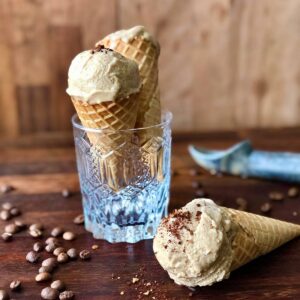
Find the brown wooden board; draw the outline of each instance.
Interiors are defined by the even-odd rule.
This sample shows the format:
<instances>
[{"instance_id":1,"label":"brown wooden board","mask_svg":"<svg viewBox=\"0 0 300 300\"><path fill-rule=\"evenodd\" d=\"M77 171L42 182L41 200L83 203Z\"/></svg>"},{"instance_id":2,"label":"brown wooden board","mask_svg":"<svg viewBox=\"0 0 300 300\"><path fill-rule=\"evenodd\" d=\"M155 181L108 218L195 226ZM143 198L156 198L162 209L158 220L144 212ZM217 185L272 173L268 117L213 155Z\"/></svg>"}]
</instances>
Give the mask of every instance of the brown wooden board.
<instances>
[{"instance_id":1,"label":"brown wooden board","mask_svg":"<svg viewBox=\"0 0 300 300\"><path fill-rule=\"evenodd\" d=\"M151 283L155 292L148 296L144 295L142 299L194 299L300 299L300 238L291 242L232 273L231 278L211 287L198 289L190 298L188 289L174 284L157 262L153 254L151 240L140 242L136 244L111 244L107 242L93 239L90 233L86 232L83 227L73 224L72 219L81 212L81 203L73 148L38 148L32 149L12 148L0 149L0 184L11 184L16 188L13 192L0 196L0 203L10 201L21 209L23 213L19 218L28 223L41 222L46 225L46 235L56 225L78 233L77 239L72 242L62 242L65 247L74 247L79 250L88 249L93 253L90 261L73 261L59 267L54 274L54 279L62 279L68 287L76 293L76 299L138 299L137 284L127 285L136 274L147 283ZM203 172L196 176L190 175L190 169L196 166L187 153L187 145L191 143L208 147L223 148L238 140L243 134L214 135L196 135L176 137L173 147L173 168L177 175L173 176L171 195L170 210L180 207L195 197L195 188L191 187L194 180L200 181L209 197L222 202L224 206L237 207L235 200L239 196L248 200L249 211L260 214L260 206L268 201L268 193L272 191L284 192L285 196L290 185L285 183L262 181L254 179L243 179L227 176L213 176ZM40 264L33 265L25 261L26 254L31 248L35 240L24 232L16 235L11 242L5 243L0 239L0 288L7 288L11 280L21 280L23 284L23 291L11 293L12 298L30 300L40 299L40 290L48 284L33 281ZM285 150L300 150L300 142L296 142L300 131L272 131L258 133L250 132L246 135L253 137L255 144L262 149ZM300 224L300 197L291 199L287 198L282 201L272 202L273 207L270 216ZM64 187L72 190L72 197L62 198L61 191ZM6 222L0 220L0 228L2 232ZM147 291L151 286L143 286L138 288ZM95 251L90 248L95 244L99 246ZM43 252L43 257L48 257L49 253ZM145 268L143 272L139 274L141 268ZM125 295L119 295L123 290ZM292 213L297 211L298 215Z\"/></svg>"}]
</instances>

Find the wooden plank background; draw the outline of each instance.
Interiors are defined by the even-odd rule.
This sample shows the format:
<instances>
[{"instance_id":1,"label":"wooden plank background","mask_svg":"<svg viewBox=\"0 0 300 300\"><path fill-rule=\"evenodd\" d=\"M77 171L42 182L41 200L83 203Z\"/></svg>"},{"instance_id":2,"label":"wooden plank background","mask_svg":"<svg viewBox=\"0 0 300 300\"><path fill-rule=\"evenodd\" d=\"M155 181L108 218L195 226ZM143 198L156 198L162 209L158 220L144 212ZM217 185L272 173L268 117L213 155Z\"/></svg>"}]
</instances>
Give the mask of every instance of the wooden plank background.
<instances>
[{"instance_id":1,"label":"wooden plank background","mask_svg":"<svg viewBox=\"0 0 300 300\"><path fill-rule=\"evenodd\" d=\"M196 131L227 130L242 128L281 127L300 125L300 61L299 57L300 41L300 0L201 0L109 0L53 0L49 1L35 0L0 0L0 136L19 137L46 134L48 135L70 133L70 117L73 112L71 102L65 92L67 81L67 70L72 58L80 51L91 47L98 39L115 30L143 23L160 41L162 48L160 63L160 79L163 105L174 113L174 130L179 131Z\"/></svg>"}]
</instances>

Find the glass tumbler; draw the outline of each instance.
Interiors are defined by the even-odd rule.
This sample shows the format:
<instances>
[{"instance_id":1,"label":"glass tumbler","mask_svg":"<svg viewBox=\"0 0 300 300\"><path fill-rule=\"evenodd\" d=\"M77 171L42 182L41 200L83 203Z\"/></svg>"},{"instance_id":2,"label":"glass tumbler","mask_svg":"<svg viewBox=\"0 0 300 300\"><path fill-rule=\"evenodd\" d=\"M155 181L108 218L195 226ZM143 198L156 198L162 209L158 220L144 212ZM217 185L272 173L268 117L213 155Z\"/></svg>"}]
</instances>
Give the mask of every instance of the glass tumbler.
<instances>
[{"instance_id":1,"label":"glass tumbler","mask_svg":"<svg viewBox=\"0 0 300 300\"><path fill-rule=\"evenodd\" d=\"M72 118L78 172L79 176L86 231L90 231L96 239L103 239L113 243L118 242L125 242L134 243L141 240L153 238L162 217L166 216L169 202L170 175L171 137L171 126L172 114L164 111L161 123L150 127L125 130L95 129L83 127L76 113Z\"/></svg>"}]
</instances>

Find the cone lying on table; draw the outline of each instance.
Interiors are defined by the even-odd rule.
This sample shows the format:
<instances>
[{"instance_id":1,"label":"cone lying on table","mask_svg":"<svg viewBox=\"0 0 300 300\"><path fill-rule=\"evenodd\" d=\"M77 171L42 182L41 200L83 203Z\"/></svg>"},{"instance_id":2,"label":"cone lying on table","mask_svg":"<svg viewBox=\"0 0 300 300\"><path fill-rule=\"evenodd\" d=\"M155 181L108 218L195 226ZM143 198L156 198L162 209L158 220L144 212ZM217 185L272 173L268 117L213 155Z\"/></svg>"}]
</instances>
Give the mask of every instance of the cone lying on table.
<instances>
[{"instance_id":1,"label":"cone lying on table","mask_svg":"<svg viewBox=\"0 0 300 300\"><path fill-rule=\"evenodd\" d=\"M102 182L107 184L113 191L118 191L127 185L126 178L130 178L132 167L127 165L126 152L131 152L131 145L130 141L133 135L132 131L121 131L134 128L137 116L139 99L138 94L141 85L138 68L136 63L109 49L102 47L96 47L95 49L78 54L73 60L69 70L69 85L67 92L70 96L82 125L89 128L104 130L95 132L87 129L87 135L91 144L91 149L93 161L93 168L96 168L96 172L100 172Z\"/></svg>"},{"instance_id":2,"label":"cone lying on table","mask_svg":"<svg viewBox=\"0 0 300 300\"><path fill-rule=\"evenodd\" d=\"M260 256L268 253L300 235L300 226L295 224L290 223L258 215L237 210L225 208L221 208L230 216L231 221L237 225L237 231L233 240L232 245L234 253L233 260L231 267L231 271L232 271L242 266Z\"/></svg>"},{"instance_id":3,"label":"cone lying on table","mask_svg":"<svg viewBox=\"0 0 300 300\"><path fill-rule=\"evenodd\" d=\"M142 83L142 87L139 96L139 107L135 128L143 128L155 125L160 124L161 120L161 108L159 87L158 80L158 59L160 52L160 48L158 42L147 32L143 26L137 26L130 29L118 31L109 35L95 45L103 45L116 51L126 57L133 60L138 64ZM150 163L151 173L154 177L157 173L159 179L163 179L162 164L163 154L160 146L162 142L162 131L160 127L142 130L138 132L139 140L143 148L145 159ZM156 145L157 149L153 149Z\"/></svg>"},{"instance_id":4,"label":"cone lying on table","mask_svg":"<svg viewBox=\"0 0 300 300\"><path fill-rule=\"evenodd\" d=\"M287 242L300 235L300 225L290 223L216 205L211 199L195 199L180 209L175 211L162 221L153 242L153 249L157 259L161 265L168 273L171 278L178 284L192 287L211 285L229 277L231 272L260 256L266 254Z\"/></svg>"}]
</instances>

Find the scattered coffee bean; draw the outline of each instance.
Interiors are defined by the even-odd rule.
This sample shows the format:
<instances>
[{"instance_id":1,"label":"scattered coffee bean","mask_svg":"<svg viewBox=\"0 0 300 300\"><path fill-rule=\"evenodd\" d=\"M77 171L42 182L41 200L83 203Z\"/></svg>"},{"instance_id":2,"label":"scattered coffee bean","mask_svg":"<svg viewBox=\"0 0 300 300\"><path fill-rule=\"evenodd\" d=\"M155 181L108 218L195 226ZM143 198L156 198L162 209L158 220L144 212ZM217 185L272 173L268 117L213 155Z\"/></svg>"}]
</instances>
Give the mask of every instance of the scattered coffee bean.
<instances>
[{"instance_id":1,"label":"scattered coffee bean","mask_svg":"<svg viewBox=\"0 0 300 300\"><path fill-rule=\"evenodd\" d=\"M67 252L67 253L71 260L72 259L76 259L78 256L77 250L74 248L70 248Z\"/></svg>"},{"instance_id":2,"label":"scattered coffee bean","mask_svg":"<svg viewBox=\"0 0 300 300\"><path fill-rule=\"evenodd\" d=\"M48 287L44 288L41 292L41 295L42 299L49 300L56 300L58 298L59 294L59 292L55 289Z\"/></svg>"},{"instance_id":3,"label":"scattered coffee bean","mask_svg":"<svg viewBox=\"0 0 300 300\"><path fill-rule=\"evenodd\" d=\"M238 206L238 210L242 210L243 211L247 210L247 204L248 206L247 200L241 197L239 197L236 199L236 203Z\"/></svg>"},{"instance_id":4,"label":"scattered coffee bean","mask_svg":"<svg viewBox=\"0 0 300 300\"><path fill-rule=\"evenodd\" d=\"M200 175L200 174L199 170L198 170L194 168L189 170L189 174L192 176L196 176Z\"/></svg>"},{"instance_id":5,"label":"scattered coffee bean","mask_svg":"<svg viewBox=\"0 0 300 300\"><path fill-rule=\"evenodd\" d=\"M31 236L35 238L37 238L42 237L43 233L41 230L37 229L32 229L34 230L30 230L28 231Z\"/></svg>"},{"instance_id":6,"label":"scattered coffee bean","mask_svg":"<svg viewBox=\"0 0 300 300\"><path fill-rule=\"evenodd\" d=\"M8 233L14 234L20 231L20 228L16 225L13 223L11 224L9 224L5 226L4 231Z\"/></svg>"},{"instance_id":7,"label":"scattered coffee bean","mask_svg":"<svg viewBox=\"0 0 300 300\"><path fill-rule=\"evenodd\" d=\"M56 258L50 257L52 258L49 258L45 259L42 263L42 267L46 267L50 266L54 268L57 264L57 262Z\"/></svg>"},{"instance_id":8,"label":"scattered coffee bean","mask_svg":"<svg viewBox=\"0 0 300 300\"><path fill-rule=\"evenodd\" d=\"M44 226L42 224L38 223L33 223L35 224L31 224L29 227L29 230L37 230L35 229L42 231L44 230Z\"/></svg>"},{"instance_id":9,"label":"scattered coffee bean","mask_svg":"<svg viewBox=\"0 0 300 300\"><path fill-rule=\"evenodd\" d=\"M29 251L31 252L28 252L26 256L26 260L31 263L35 263L39 260L40 256L37 252L33 251Z\"/></svg>"},{"instance_id":10,"label":"scattered coffee bean","mask_svg":"<svg viewBox=\"0 0 300 300\"><path fill-rule=\"evenodd\" d=\"M291 187L290 189L289 187L288 193L288 197L293 198L297 197L299 194L299 189L296 187Z\"/></svg>"},{"instance_id":11,"label":"scattered coffee bean","mask_svg":"<svg viewBox=\"0 0 300 300\"><path fill-rule=\"evenodd\" d=\"M39 268L38 273L45 273L43 272L51 273L53 271L54 267L55 266L50 265L48 266L43 266Z\"/></svg>"},{"instance_id":12,"label":"scattered coffee bean","mask_svg":"<svg viewBox=\"0 0 300 300\"><path fill-rule=\"evenodd\" d=\"M35 281L38 282L44 282L49 281L52 277L50 273L46 272L42 272L42 273L37 274L35 278Z\"/></svg>"},{"instance_id":13,"label":"scattered coffee bean","mask_svg":"<svg viewBox=\"0 0 300 300\"><path fill-rule=\"evenodd\" d=\"M283 193L278 192L274 191L272 192L270 192L269 195L269 199L272 200L277 201L281 201L285 198L284 197Z\"/></svg>"},{"instance_id":14,"label":"scattered coffee bean","mask_svg":"<svg viewBox=\"0 0 300 300\"><path fill-rule=\"evenodd\" d=\"M65 289L65 285L63 281L59 280L56 280L51 283L51 288L55 289L59 291L63 291Z\"/></svg>"},{"instance_id":15,"label":"scattered coffee bean","mask_svg":"<svg viewBox=\"0 0 300 300\"><path fill-rule=\"evenodd\" d=\"M13 186L5 184L4 184L0 186L0 192L3 194L5 194L14 190Z\"/></svg>"},{"instance_id":16,"label":"scattered coffee bean","mask_svg":"<svg viewBox=\"0 0 300 300\"><path fill-rule=\"evenodd\" d=\"M71 194L69 190L67 189L63 189L62 191L62 195L65 199L66 198L70 197Z\"/></svg>"},{"instance_id":17,"label":"scattered coffee bean","mask_svg":"<svg viewBox=\"0 0 300 300\"><path fill-rule=\"evenodd\" d=\"M10 210L10 214L15 217L20 215L21 213L21 211L17 208L15 207Z\"/></svg>"},{"instance_id":18,"label":"scattered coffee bean","mask_svg":"<svg viewBox=\"0 0 300 300\"><path fill-rule=\"evenodd\" d=\"M33 250L37 252L41 252L44 248L44 245L40 242L36 242L35 244L34 242L33 249Z\"/></svg>"},{"instance_id":19,"label":"scattered coffee bean","mask_svg":"<svg viewBox=\"0 0 300 300\"><path fill-rule=\"evenodd\" d=\"M50 243L46 245L45 250L49 253L51 253L56 249L56 245L54 243Z\"/></svg>"},{"instance_id":20,"label":"scattered coffee bean","mask_svg":"<svg viewBox=\"0 0 300 300\"><path fill-rule=\"evenodd\" d=\"M0 213L0 219L4 221L6 221L10 219L11 219L12 216L10 212L6 210L2 210Z\"/></svg>"},{"instance_id":21,"label":"scattered coffee bean","mask_svg":"<svg viewBox=\"0 0 300 300\"><path fill-rule=\"evenodd\" d=\"M272 208L271 204L267 202L268 203L264 203L261 207L261 211L265 213L269 212Z\"/></svg>"},{"instance_id":22,"label":"scattered coffee bean","mask_svg":"<svg viewBox=\"0 0 300 300\"><path fill-rule=\"evenodd\" d=\"M76 237L76 235L72 232L68 231L63 234L63 239L66 240L70 241L75 239Z\"/></svg>"},{"instance_id":23,"label":"scattered coffee bean","mask_svg":"<svg viewBox=\"0 0 300 300\"><path fill-rule=\"evenodd\" d=\"M13 236L11 233L4 232L1 236L2 236L2 239L6 242L8 242L12 240Z\"/></svg>"},{"instance_id":24,"label":"scattered coffee bean","mask_svg":"<svg viewBox=\"0 0 300 300\"><path fill-rule=\"evenodd\" d=\"M19 227L20 230L23 230L27 228L27 225L23 222L20 220L16 220L15 223L15 225Z\"/></svg>"},{"instance_id":25,"label":"scattered coffee bean","mask_svg":"<svg viewBox=\"0 0 300 300\"><path fill-rule=\"evenodd\" d=\"M63 253L60 253L57 257L57 261L60 263L65 263L67 262L69 257L68 257L67 253L61 252Z\"/></svg>"},{"instance_id":26,"label":"scattered coffee bean","mask_svg":"<svg viewBox=\"0 0 300 300\"><path fill-rule=\"evenodd\" d=\"M193 181L192 183L192 187L197 189L202 188L202 184L198 181Z\"/></svg>"},{"instance_id":27,"label":"scattered coffee bean","mask_svg":"<svg viewBox=\"0 0 300 300\"><path fill-rule=\"evenodd\" d=\"M86 250L82 250L79 254L79 257L83 260L87 260L91 258L91 254L90 251Z\"/></svg>"},{"instance_id":28,"label":"scattered coffee bean","mask_svg":"<svg viewBox=\"0 0 300 300\"><path fill-rule=\"evenodd\" d=\"M4 290L1 290L0 288L0 300L9 300L10 298L9 294Z\"/></svg>"},{"instance_id":29,"label":"scattered coffee bean","mask_svg":"<svg viewBox=\"0 0 300 300\"><path fill-rule=\"evenodd\" d=\"M49 244L53 244L58 245L59 244L59 240L57 238L53 237L50 237L46 239L45 243L48 245Z\"/></svg>"},{"instance_id":30,"label":"scattered coffee bean","mask_svg":"<svg viewBox=\"0 0 300 300\"><path fill-rule=\"evenodd\" d=\"M71 291L65 291L61 293L60 292L59 299L62 300L66 300L73 299L74 297L74 293Z\"/></svg>"},{"instance_id":31,"label":"scattered coffee bean","mask_svg":"<svg viewBox=\"0 0 300 300\"><path fill-rule=\"evenodd\" d=\"M8 211L12 209L13 208L14 208L13 204L10 202L6 202L2 204L2 208L5 210L9 210Z\"/></svg>"},{"instance_id":32,"label":"scattered coffee bean","mask_svg":"<svg viewBox=\"0 0 300 300\"><path fill-rule=\"evenodd\" d=\"M99 246L97 245L92 245L92 250L95 250L99 248Z\"/></svg>"},{"instance_id":33,"label":"scattered coffee bean","mask_svg":"<svg viewBox=\"0 0 300 300\"><path fill-rule=\"evenodd\" d=\"M64 232L64 230L60 227L56 227L52 229L51 233L52 237L57 237L61 236Z\"/></svg>"},{"instance_id":34,"label":"scattered coffee bean","mask_svg":"<svg viewBox=\"0 0 300 300\"><path fill-rule=\"evenodd\" d=\"M73 219L73 223L79 225L85 224L84 223L84 218L83 214L81 214L77 216Z\"/></svg>"},{"instance_id":35,"label":"scattered coffee bean","mask_svg":"<svg viewBox=\"0 0 300 300\"><path fill-rule=\"evenodd\" d=\"M61 247L58 247L54 249L53 253L56 257L57 256L62 253L65 253L66 252L65 248Z\"/></svg>"},{"instance_id":36,"label":"scattered coffee bean","mask_svg":"<svg viewBox=\"0 0 300 300\"><path fill-rule=\"evenodd\" d=\"M196 189L195 196L197 197L201 197L199 198L206 197L207 196L207 192L206 194L203 190L199 189L197 191Z\"/></svg>"},{"instance_id":37,"label":"scattered coffee bean","mask_svg":"<svg viewBox=\"0 0 300 300\"><path fill-rule=\"evenodd\" d=\"M21 287L21 281L17 280L15 280L10 283L10 288L12 291L16 291L20 289Z\"/></svg>"}]
</instances>

